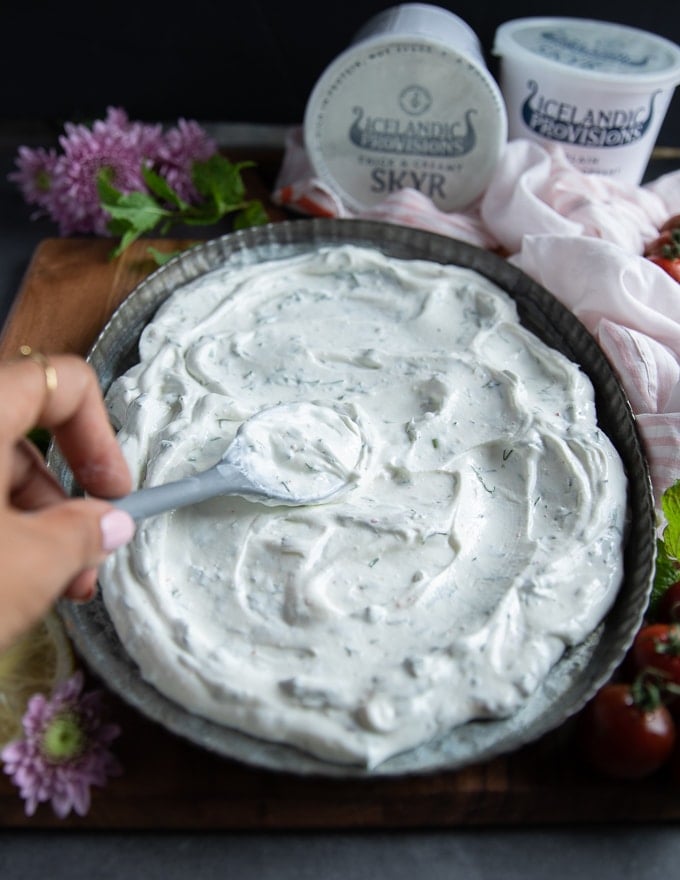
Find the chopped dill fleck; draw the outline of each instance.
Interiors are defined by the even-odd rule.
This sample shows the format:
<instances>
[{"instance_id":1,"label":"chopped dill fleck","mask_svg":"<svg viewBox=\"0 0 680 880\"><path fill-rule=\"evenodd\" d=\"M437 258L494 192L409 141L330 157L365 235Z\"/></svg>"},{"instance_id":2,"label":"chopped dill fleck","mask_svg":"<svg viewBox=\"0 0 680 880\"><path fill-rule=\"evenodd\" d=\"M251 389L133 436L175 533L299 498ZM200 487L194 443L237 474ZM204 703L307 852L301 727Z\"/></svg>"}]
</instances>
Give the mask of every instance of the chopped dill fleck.
<instances>
[{"instance_id":1,"label":"chopped dill fleck","mask_svg":"<svg viewBox=\"0 0 680 880\"><path fill-rule=\"evenodd\" d=\"M371 560L368 564L370 568L373 568L379 561L379 557L375 557L375 558Z\"/></svg>"},{"instance_id":2,"label":"chopped dill fleck","mask_svg":"<svg viewBox=\"0 0 680 880\"><path fill-rule=\"evenodd\" d=\"M438 449L439 447L439 440L436 438L432 438L432 444L433 448Z\"/></svg>"},{"instance_id":3,"label":"chopped dill fleck","mask_svg":"<svg viewBox=\"0 0 680 880\"><path fill-rule=\"evenodd\" d=\"M507 461L512 454L513 453L513 449L504 449L502 455L503 461Z\"/></svg>"},{"instance_id":4,"label":"chopped dill fleck","mask_svg":"<svg viewBox=\"0 0 680 880\"><path fill-rule=\"evenodd\" d=\"M486 492L490 494L495 494L495 487L491 488L488 486L486 484L479 469L474 466L472 469L480 483Z\"/></svg>"}]
</instances>

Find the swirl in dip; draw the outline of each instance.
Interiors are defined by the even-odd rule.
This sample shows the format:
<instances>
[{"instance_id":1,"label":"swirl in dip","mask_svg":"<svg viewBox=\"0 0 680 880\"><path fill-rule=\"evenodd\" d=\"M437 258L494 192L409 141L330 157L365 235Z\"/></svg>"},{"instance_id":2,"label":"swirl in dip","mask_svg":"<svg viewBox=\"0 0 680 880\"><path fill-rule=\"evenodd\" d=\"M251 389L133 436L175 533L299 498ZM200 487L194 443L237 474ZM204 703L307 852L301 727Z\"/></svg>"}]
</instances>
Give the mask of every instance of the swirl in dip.
<instances>
[{"instance_id":1,"label":"swirl in dip","mask_svg":"<svg viewBox=\"0 0 680 880\"><path fill-rule=\"evenodd\" d=\"M425 261L397 260L371 248L341 245L255 263L220 267L177 289L145 329L140 344L140 362L112 384L107 399L137 485L154 485L189 475L218 462L244 420L270 405L306 402L332 409L355 427L361 444L348 490L324 504L294 508L223 497L144 521L131 544L106 561L102 574L103 597L118 634L146 680L186 709L259 738L291 744L324 760L372 766L475 718L504 717L518 710L569 646L586 639L609 609L621 582L627 486L622 464L607 436L597 427L592 384L579 368L520 325L512 298L473 270Z\"/></svg>"}]
</instances>

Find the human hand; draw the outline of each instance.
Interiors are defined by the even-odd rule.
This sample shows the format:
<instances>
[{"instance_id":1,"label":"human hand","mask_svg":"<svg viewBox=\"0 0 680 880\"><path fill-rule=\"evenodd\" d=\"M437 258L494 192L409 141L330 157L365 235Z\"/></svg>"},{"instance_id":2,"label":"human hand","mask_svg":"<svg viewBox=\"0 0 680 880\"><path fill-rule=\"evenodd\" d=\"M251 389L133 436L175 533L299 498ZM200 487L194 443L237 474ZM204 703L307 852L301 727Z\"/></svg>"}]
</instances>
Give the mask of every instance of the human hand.
<instances>
[{"instance_id":1,"label":"human hand","mask_svg":"<svg viewBox=\"0 0 680 880\"><path fill-rule=\"evenodd\" d=\"M68 355L55 356L43 363L37 355L0 364L0 557L3 569L0 584L0 650L45 615L56 599L63 595L75 600L88 601L95 593L97 567L111 551L129 541L134 532L134 523L130 516L101 499L118 497L131 491L129 472L110 425L94 371L80 358ZM35 447L25 437L37 425L50 431L79 483L93 498L69 499Z\"/></svg>"}]
</instances>

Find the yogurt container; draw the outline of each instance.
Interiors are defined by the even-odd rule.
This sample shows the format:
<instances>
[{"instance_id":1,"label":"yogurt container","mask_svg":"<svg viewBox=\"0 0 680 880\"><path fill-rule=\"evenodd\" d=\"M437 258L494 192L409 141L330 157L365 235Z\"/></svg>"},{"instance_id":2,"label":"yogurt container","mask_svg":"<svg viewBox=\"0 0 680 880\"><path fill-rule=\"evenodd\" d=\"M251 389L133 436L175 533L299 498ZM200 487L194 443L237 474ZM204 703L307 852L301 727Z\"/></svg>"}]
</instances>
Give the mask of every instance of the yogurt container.
<instances>
[{"instance_id":1,"label":"yogurt container","mask_svg":"<svg viewBox=\"0 0 680 880\"><path fill-rule=\"evenodd\" d=\"M582 172L600 174L634 184L641 181L675 87L680 81L680 47L667 39L632 27L589 19L542 17L518 19L504 23L496 31L493 53L500 57L500 81L508 112L509 137L562 145L569 160Z\"/></svg>"},{"instance_id":2,"label":"yogurt container","mask_svg":"<svg viewBox=\"0 0 680 880\"><path fill-rule=\"evenodd\" d=\"M336 58L321 75L308 100L304 121L305 144L315 172L340 198L349 209L359 211L377 204L398 189L411 188L419 190L445 212L466 206L485 190L507 138L507 118L501 90L486 67L478 38L469 25L453 13L436 6L416 3L397 6L379 13L360 29L349 48Z\"/></svg>"}]
</instances>

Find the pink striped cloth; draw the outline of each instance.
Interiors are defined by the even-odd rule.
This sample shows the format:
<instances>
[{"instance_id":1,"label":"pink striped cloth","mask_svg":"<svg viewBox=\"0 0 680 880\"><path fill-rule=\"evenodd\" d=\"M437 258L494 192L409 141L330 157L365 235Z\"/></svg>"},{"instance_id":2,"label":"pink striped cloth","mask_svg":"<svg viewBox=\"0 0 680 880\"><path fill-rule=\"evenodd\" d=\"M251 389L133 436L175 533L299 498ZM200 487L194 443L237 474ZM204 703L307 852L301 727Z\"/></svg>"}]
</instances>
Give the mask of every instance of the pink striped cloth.
<instances>
[{"instance_id":1,"label":"pink striped cloth","mask_svg":"<svg viewBox=\"0 0 680 880\"><path fill-rule=\"evenodd\" d=\"M583 174L571 166L560 146L547 147L525 140L510 141L484 194L463 212L444 213L419 191L403 190L393 193L378 205L359 213L349 211L329 186L316 177L305 150L300 127L288 132L285 153L273 194L274 202L307 215L375 219L429 230L507 254L509 261L549 290L580 319L597 340L616 371L631 402L648 459L657 502L662 491L680 477L680 284L642 255L645 244L657 237L660 225L680 211L680 171L667 174L643 186L625 184L600 176Z\"/></svg>"}]
</instances>

